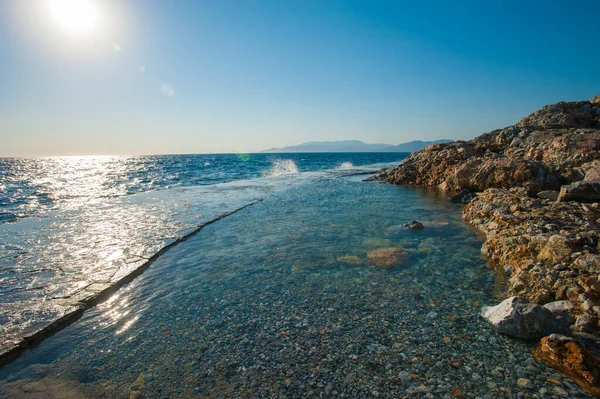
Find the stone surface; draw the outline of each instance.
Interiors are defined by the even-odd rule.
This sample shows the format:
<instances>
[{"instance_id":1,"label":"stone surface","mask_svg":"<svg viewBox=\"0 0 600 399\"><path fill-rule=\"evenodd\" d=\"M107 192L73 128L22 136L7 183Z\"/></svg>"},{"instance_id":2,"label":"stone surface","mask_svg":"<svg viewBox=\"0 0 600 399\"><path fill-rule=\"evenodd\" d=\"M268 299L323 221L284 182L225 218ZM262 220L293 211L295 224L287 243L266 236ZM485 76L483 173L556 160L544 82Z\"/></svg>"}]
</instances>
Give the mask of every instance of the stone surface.
<instances>
[{"instance_id":1,"label":"stone surface","mask_svg":"<svg viewBox=\"0 0 600 399\"><path fill-rule=\"evenodd\" d=\"M577 182L567 185L562 186L558 197L558 201L568 201L591 202L596 202L600 201L600 181L580 181L582 182Z\"/></svg>"},{"instance_id":2,"label":"stone surface","mask_svg":"<svg viewBox=\"0 0 600 399\"><path fill-rule=\"evenodd\" d=\"M488 307L484 307L481 312L481 316L499 332L503 334L522 339L531 340L539 339L544 336L556 332L566 332L566 326L558 321L551 311L539 305L530 302L524 298L517 296L506 299L496 306Z\"/></svg>"},{"instance_id":3,"label":"stone surface","mask_svg":"<svg viewBox=\"0 0 600 399\"><path fill-rule=\"evenodd\" d=\"M566 320L571 324L574 320L571 314L574 308L574 306L572 302L568 300L562 300L560 301L556 301L545 304L544 307L551 311L555 316L564 318Z\"/></svg>"},{"instance_id":4,"label":"stone surface","mask_svg":"<svg viewBox=\"0 0 600 399\"><path fill-rule=\"evenodd\" d=\"M537 193L537 197L542 199L546 199L550 200L555 201L557 200L559 195L559 191L551 190L544 190L546 191L541 191Z\"/></svg>"},{"instance_id":5,"label":"stone surface","mask_svg":"<svg viewBox=\"0 0 600 399\"><path fill-rule=\"evenodd\" d=\"M598 350L598 342L592 338L579 337L575 338L553 333L552 335L542 338L539 345L534 348L533 353L536 358L548 364L569 376L580 385L583 389L592 394L598 396L600 395L600 356Z\"/></svg>"},{"instance_id":6,"label":"stone surface","mask_svg":"<svg viewBox=\"0 0 600 399\"><path fill-rule=\"evenodd\" d=\"M402 248L398 247L389 247L387 248L381 248L371 251L367 253L367 257L370 264L377 267L391 267L396 266L402 263L402 258L406 255L406 251Z\"/></svg>"},{"instance_id":7,"label":"stone surface","mask_svg":"<svg viewBox=\"0 0 600 399\"><path fill-rule=\"evenodd\" d=\"M471 192L471 191L464 189L466 190L463 190L457 194L453 195L450 199L451 202L455 203L459 203L466 204L473 200L476 196L476 194Z\"/></svg>"}]
</instances>

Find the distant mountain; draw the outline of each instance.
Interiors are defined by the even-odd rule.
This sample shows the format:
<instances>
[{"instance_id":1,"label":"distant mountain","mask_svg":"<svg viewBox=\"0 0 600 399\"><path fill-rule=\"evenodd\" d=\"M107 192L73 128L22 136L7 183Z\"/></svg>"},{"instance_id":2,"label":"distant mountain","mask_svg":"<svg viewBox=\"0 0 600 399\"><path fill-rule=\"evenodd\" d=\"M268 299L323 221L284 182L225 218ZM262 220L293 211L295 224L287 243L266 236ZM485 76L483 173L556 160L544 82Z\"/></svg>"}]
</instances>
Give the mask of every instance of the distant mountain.
<instances>
[{"instance_id":1,"label":"distant mountain","mask_svg":"<svg viewBox=\"0 0 600 399\"><path fill-rule=\"evenodd\" d=\"M379 144L370 144L357 140L330 141L320 142L314 141L292 146L288 146L280 148L273 148L261 151L261 153L267 153L322 152L412 152L420 149L430 144L445 143L453 140L443 140L433 141L413 141L397 145L377 143Z\"/></svg>"}]
</instances>

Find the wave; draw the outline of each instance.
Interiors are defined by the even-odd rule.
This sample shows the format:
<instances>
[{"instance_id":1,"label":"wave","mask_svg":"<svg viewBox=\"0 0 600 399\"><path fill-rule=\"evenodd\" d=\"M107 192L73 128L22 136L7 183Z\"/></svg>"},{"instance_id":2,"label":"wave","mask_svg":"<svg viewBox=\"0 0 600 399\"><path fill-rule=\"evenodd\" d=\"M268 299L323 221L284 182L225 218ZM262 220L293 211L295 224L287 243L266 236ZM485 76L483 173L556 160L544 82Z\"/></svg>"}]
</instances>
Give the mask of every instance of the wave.
<instances>
[{"instance_id":1,"label":"wave","mask_svg":"<svg viewBox=\"0 0 600 399\"><path fill-rule=\"evenodd\" d=\"M265 176L278 176L299 173L299 169L295 162L289 159L277 159L272 162L270 169L266 171Z\"/></svg>"},{"instance_id":2,"label":"wave","mask_svg":"<svg viewBox=\"0 0 600 399\"><path fill-rule=\"evenodd\" d=\"M350 169L354 167L353 163L348 161L341 163L338 168L339 169Z\"/></svg>"}]
</instances>

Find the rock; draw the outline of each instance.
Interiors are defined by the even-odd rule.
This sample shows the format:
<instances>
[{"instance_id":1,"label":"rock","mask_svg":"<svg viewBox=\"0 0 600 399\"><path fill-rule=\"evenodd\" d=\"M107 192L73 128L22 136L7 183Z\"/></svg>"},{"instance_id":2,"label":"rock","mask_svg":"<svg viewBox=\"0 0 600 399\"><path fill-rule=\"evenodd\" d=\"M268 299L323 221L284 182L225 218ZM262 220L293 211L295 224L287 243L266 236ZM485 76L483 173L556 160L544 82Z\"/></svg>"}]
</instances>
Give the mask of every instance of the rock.
<instances>
[{"instance_id":1,"label":"rock","mask_svg":"<svg viewBox=\"0 0 600 399\"><path fill-rule=\"evenodd\" d=\"M403 226L411 230L420 230L424 228L423 224L415 220L412 221L407 223L406 222Z\"/></svg>"},{"instance_id":2,"label":"rock","mask_svg":"<svg viewBox=\"0 0 600 399\"><path fill-rule=\"evenodd\" d=\"M582 169L586 170L585 171L585 176L583 180L586 181L600 181L600 160L595 160L587 164L582 165Z\"/></svg>"},{"instance_id":3,"label":"rock","mask_svg":"<svg viewBox=\"0 0 600 399\"><path fill-rule=\"evenodd\" d=\"M545 304L544 307L551 311L553 315L564 318L570 325L574 320L574 319L571 313L573 311L574 307L572 302L568 300L562 300L560 301L556 301Z\"/></svg>"},{"instance_id":4,"label":"rock","mask_svg":"<svg viewBox=\"0 0 600 399\"><path fill-rule=\"evenodd\" d=\"M581 166L600 158L600 104L594 98L590 101L564 102L546 106L511 126L484 134L472 140L433 145L412 153L399 166L380 173L376 179L396 184L437 187L442 190L462 192L453 200L464 203L471 201L466 191L479 192L491 188L509 188L519 185L525 187L530 195L543 191L559 189L561 184L583 180L585 173Z\"/></svg>"},{"instance_id":5,"label":"rock","mask_svg":"<svg viewBox=\"0 0 600 399\"><path fill-rule=\"evenodd\" d=\"M565 332L567 326L555 318L551 311L539 305L532 303L521 297L514 296L503 301L497 306L483 308L481 314L482 317L491 324L494 329L503 334L522 339L531 340L535 340L555 332Z\"/></svg>"},{"instance_id":6,"label":"rock","mask_svg":"<svg viewBox=\"0 0 600 399\"><path fill-rule=\"evenodd\" d=\"M382 248L371 251L367 253L367 257L370 264L379 267L392 267L401 264L406 252L403 248L397 247L391 247L387 248Z\"/></svg>"},{"instance_id":7,"label":"rock","mask_svg":"<svg viewBox=\"0 0 600 399\"><path fill-rule=\"evenodd\" d=\"M412 378L411 374L405 371L401 371L398 376L403 384L405 385L411 382Z\"/></svg>"},{"instance_id":8,"label":"rock","mask_svg":"<svg viewBox=\"0 0 600 399\"><path fill-rule=\"evenodd\" d=\"M336 262L354 265L358 265L362 264L362 260L357 256L352 255L349 255L345 256L337 257Z\"/></svg>"},{"instance_id":9,"label":"rock","mask_svg":"<svg viewBox=\"0 0 600 399\"><path fill-rule=\"evenodd\" d=\"M552 190L545 190L537 193L537 197L541 199L546 199L550 200L555 201L558 199L559 193L558 191Z\"/></svg>"},{"instance_id":10,"label":"rock","mask_svg":"<svg viewBox=\"0 0 600 399\"><path fill-rule=\"evenodd\" d=\"M476 198L477 194L473 193L472 194L469 190L465 189L450 198L450 202L457 203L466 204L470 202L475 198Z\"/></svg>"},{"instance_id":11,"label":"rock","mask_svg":"<svg viewBox=\"0 0 600 399\"><path fill-rule=\"evenodd\" d=\"M594 317L587 313L577 316L575 323L575 328L577 331L594 333L598 331L598 324Z\"/></svg>"},{"instance_id":12,"label":"rock","mask_svg":"<svg viewBox=\"0 0 600 399\"><path fill-rule=\"evenodd\" d=\"M589 277L585 277L581 279L581 283L589 290L596 294L596 295L600 296L600 276L591 276Z\"/></svg>"},{"instance_id":13,"label":"rock","mask_svg":"<svg viewBox=\"0 0 600 399\"><path fill-rule=\"evenodd\" d=\"M540 252L537 257L538 260L547 261L554 263L558 263L569 258L569 257L573 251L569 245L569 241L564 237L560 235L552 235L546 244Z\"/></svg>"},{"instance_id":14,"label":"rock","mask_svg":"<svg viewBox=\"0 0 600 399\"><path fill-rule=\"evenodd\" d=\"M463 362L461 359L458 359L454 358L447 361L448 365L455 368L459 368L462 366Z\"/></svg>"},{"instance_id":15,"label":"rock","mask_svg":"<svg viewBox=\"0 0 600 399\"><path fill-rule=\"evenodd\" d=\"M534 387L532 383L529 379L523 378L519 378L517 381L517 385L522 388L527 389L533 389Z\"/></svg>"},{"instance_id":16,"label":"rock","mask_svg":"<svg viewBox=\"0 0 600 399\"><path fill-rule=\"evenodd\" d=\"M600 181L582 181L562 186L559 194L558 201L568 201L591 202L595 202L600 201Z\"/></svg>"},{"instance_id":17,"label":"rock","mask_svg":"<svg viewBox=\"0 0 600 399\"><path fill-rule=\"evenodd\" d=\"M596 396L600 395L600 357L597 344L591 339L567 337L559 334L553 334L542 339L539 345L532 350L535 357L567 375L580 385L586 391Z\"/></svg>"}]
</instances>

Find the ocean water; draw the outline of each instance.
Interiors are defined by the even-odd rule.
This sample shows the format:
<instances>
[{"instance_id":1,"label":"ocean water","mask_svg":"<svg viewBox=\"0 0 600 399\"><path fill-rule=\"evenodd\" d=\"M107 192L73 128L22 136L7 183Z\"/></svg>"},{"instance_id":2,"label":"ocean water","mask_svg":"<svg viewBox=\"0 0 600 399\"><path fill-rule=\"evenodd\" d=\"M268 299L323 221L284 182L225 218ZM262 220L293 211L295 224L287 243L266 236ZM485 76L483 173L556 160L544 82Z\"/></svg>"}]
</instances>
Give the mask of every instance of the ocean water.
<instances>
[{"instance_id":1,"label":"ocean water","mask_svg":"<svg viewBox=\"0 0 600 399\"><path fill-rule=\"evenodd\" d=\"M376 168L375 164L400 161L406 154L359 154L240 154L119 157L80 157L0 159L0 337L0 349L8 347L71 311L83 300L103 290L143 264L160 249L213 218L263 198L276 191L332 174L359 172Z\"/></svg>"},{"instance_id":2,"label":"ocean water","mask_svg":"<svg viewBox=\"0 0 600 399\"><path fill-rule=\"evenodd\" d=\"M68 327L49 338L0 371L0 398L41 397L142 398L261 398L334 397L338 398L397 397L453 398L588 397L575 384L531 357L528 344L495 334L478 316L481 305L496 303L505 285L480 254L482 238L461 220L461 207L430 191L362 181L366 173L404 157L399 154L290 154L283 155L193 156L196 171L178 172L190 176L200 175L204 163L238 165L254 162L248 171L227 176L227 168L214 169L213 184L178 182L172 173L154 174L154 184L143 177L150 160L134 160L131 174L119 172L114 159L105 177L93 179L90 172L78 172L109 194L81 187L88 197L65 194L77 179L64 177L63 189L35 209L14 207L2 227L2 242L12 239L18 261L3 260L2 270L13 268L29 282L24 283L7 272L2 287L5 336L22 331L26 318L17 319L10 306L29 317L31 326L58 314L39 307L39 299L54 306L72 306L69 301L129 271L159 248L213 217L253 204L211 224L163 254L144 273ZM378 268L369 263L368 254L376 249L401 246L407 253L391 268ZM70 292L72 281L86 281L69 299L48 299L51 291ZM417 232L402 226L415 218L426 226ZM55 184L51 179L39 179L38 186ZM26 270L36 270L38 277L30 277ZM69 174L54 172L57 179Z\"/></svg>"}]
</instances>

